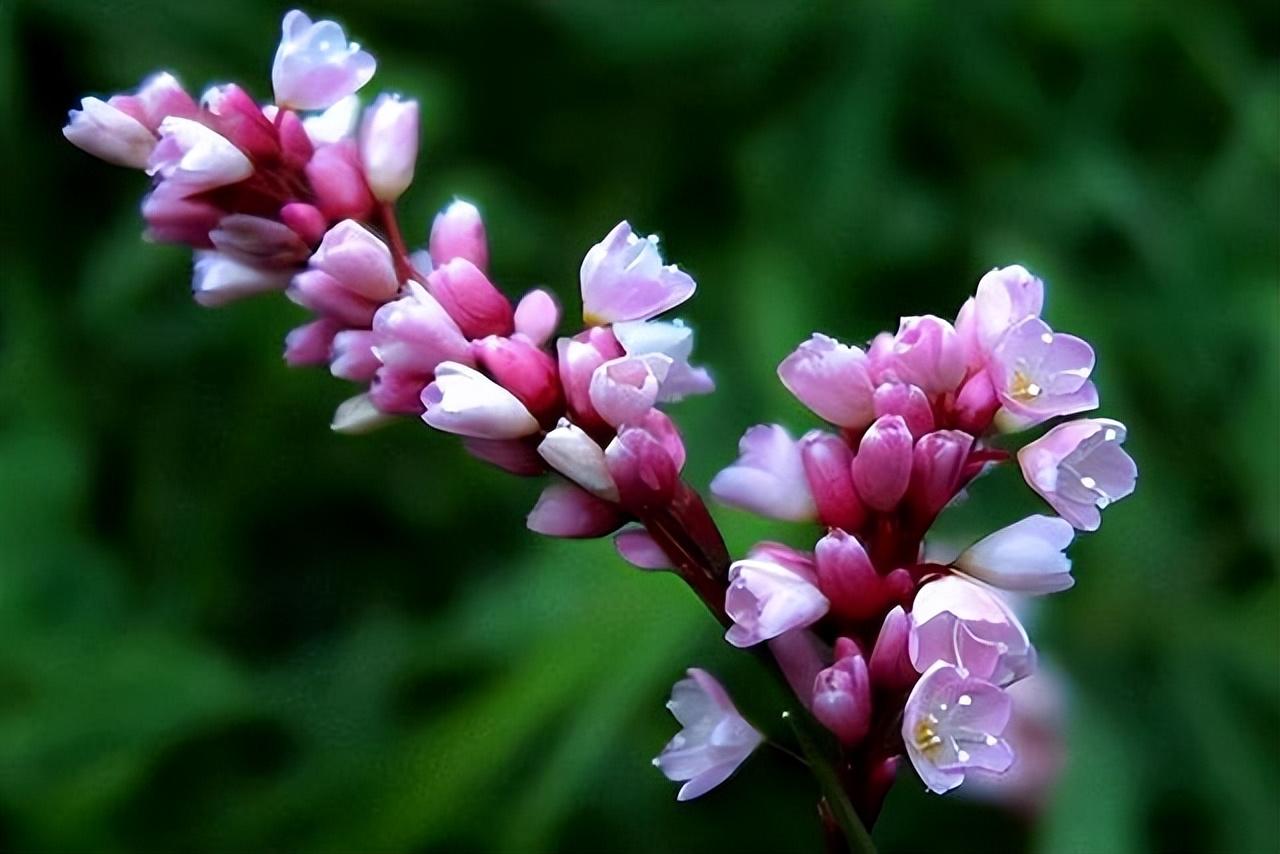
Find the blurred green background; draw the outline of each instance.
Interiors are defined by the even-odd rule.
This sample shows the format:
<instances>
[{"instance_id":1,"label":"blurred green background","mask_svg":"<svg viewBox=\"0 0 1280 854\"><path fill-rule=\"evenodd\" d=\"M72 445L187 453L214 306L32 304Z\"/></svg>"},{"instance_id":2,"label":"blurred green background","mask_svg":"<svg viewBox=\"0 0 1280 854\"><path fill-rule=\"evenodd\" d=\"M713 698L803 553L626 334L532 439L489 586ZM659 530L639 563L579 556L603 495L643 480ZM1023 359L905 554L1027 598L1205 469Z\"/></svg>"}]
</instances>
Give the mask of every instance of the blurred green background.
<instances>
[{"instance_id":1,"label":"blurred green background","mask_svg":"<svg viewBox=\"0 0 1280 854\"><path fill-rule=\"evenodd\" d=\"M1280 598L1277 583L1280 470L1280 7L1268 2L806 3L458 3L369 0L308 8L337 18L382 61L374 86L410 92L424 103L423 155L403 217L418 239L453 193L477 201L488 218L496 276L511 293L546 283L573 307L579 259L620 217L663 235L666 252L700 280L699 296L684 308L721 392L678 407L699 486L731 459L739 432L759 419L814 425L773 378L774 365L814 328L856 341L915 313L952 314L986 268L1022 261L1049 281L1048 320L1096 344L1104 414L1127 422L1140 488L1075 547L1078 587L1043 604L1032 633L1069 681L1069 766L1036 817L952 796L931 798L908 771L891 794L876 835L885 851L1280 851ZM746 709L767 715L777 697L751 660L731 653L698 603L670 576L645 576L622 565L608 544L535 539L522 525L537 490L467 459L450 439L409 421L363 439L332 435L328 415L350 390L324 373L286 370L278 342L302 311L271 297L210 313L188 299L189 254L139 240L141 176L101 165L64 142L58 129L79 95L129 89L154 68L172 68L190 88L236 79L264 97L283 4L248 1L2 0L4 211L0 362L0 848L7 850L817 851L812 782L773 750L756 756L730 785L690 805L647 763L677 727L662 705L684 666L705 665L723 678ZM983 534L1038 505L1005 471L948 523L956 539ZM738 553L764 534L802 543L811 533L717 510Z\"/></svg>"}]
</instances>

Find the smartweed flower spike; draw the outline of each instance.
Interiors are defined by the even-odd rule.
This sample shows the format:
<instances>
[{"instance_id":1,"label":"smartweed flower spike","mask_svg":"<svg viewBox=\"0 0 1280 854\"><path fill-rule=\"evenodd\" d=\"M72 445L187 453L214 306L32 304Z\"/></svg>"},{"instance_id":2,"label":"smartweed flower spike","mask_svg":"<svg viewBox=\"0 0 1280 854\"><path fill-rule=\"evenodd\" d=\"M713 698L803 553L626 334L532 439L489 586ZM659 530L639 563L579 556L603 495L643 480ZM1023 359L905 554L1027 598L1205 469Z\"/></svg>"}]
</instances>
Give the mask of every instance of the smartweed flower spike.
<instances>
[{"instance_id":1,"label":"smartweed flower spike","mask_svg":"<svg viewBox=\"0 0 1280 854\"><path fill-rule=\"evenodd\" d=\"M1093 350L1082 339L1053 331L1042 318L1043 283L1020 266L992 270L952 322L931 315L903 318L896 333L881 333L865 349L816 333L782 361L777 373L788 390L833 428L795 436L780 425L752 426L741 439L739 460L716 476L710 490L724 503L777 519L819 525L812 553L764 542L734 563L700 495L682 479L686 446L662 406L715 390L710 374L691 362L695 333L679 320L662 317L695 294L696 281L623 220L584 253L579 280L583 326L556 337L562 314L552 293L537 288L513 302L491 277L489 237L477 206L455 198L438 214L422 249L407 246L393 207L415 178L420 118L418 102L383 93L363 110L356 93L371 80L377 63L335 23L287 13L270 78L275 103L261 104L238 84L215 85L196 100L167 72L148 78L136 92L83 100L63 131L69 142L110 163L145 171L152 185L141 206L148 238L193 248L195 302L212 308L265 292L281 292L312 315L284 337L288 364L321 366L360 389L333 414L332 429L356 434L408 415L458 437L468 454L516 475L551 478L526 521L531 530L558 538L614 535L619 555L639 568L676 572L722 623L733 646L766 646L801 708L830 730L847 796L865 823L872 823L902 756L909 759L928 788L941 793L963 782L967 773L1000 773L1016 761L1003 734L1012 712L1008 688L1034 672L1035 650L1001 592L1049 593L1073 584L1066 548L1077 530L1096 530L1104 508L1133 491L1137 469L1122 448L1125 426L1102 418L1056 424L1016 455L1026 480L1059 516L1033 516L990 534L945 564L925 560L923 546L937 515L986 469L1010 458L992 438L1097 407ZM709 674L694 668L674 687L669 707L684 727L654 761L689 800L724 782L763 740Z\"/></svg>"}]
</instances>

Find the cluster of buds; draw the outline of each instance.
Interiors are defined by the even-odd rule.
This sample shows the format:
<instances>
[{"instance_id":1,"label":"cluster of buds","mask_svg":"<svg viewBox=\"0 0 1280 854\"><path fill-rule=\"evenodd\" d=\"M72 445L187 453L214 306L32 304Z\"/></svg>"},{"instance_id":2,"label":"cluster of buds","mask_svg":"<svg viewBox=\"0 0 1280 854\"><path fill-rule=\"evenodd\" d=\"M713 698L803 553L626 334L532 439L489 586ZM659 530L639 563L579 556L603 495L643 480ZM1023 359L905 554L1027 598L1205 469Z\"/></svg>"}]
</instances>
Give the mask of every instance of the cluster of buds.
<instances>
[{"instance_id":1,"label":"cluster of buds","mask_svg":"<svg viewBox=\"0 0 1280 854\"><path fill-rule=\"evenodd\" d=\"M1122 448L1124 425L1096 418L1062 422L1016 453L1026 480L1058 514L1025 518L944 561L925 548L933 521L982 472L1011 458L997 438L1097 407L1092 349L1077 337L1056 333L1041 319L1043 284L1020 266L991 271L953 323L931 316L904 318L897 333L877 336L865 350L817 333L783 361L778 372L785 387L835 431L814 430L797 441L780 425L753 426L740 441L740 459L716 477L710 491L724 503L773 518L820 524L826 530L810 552L763 542L735 563L700 495L681 478L686 448L661 405L714 390L709 373L691 363L694 331L677 320L658 319L694 295L694 278L662 258L657 239L636 234L624 220L587 251L581 266L582 327L559 338L560 308L550 292L537 288L513 302L490 279L488 237L478 209L456 200L436 216L425 248L409 250L395 216L395 203L412 182L418 151L418 106L386 94L362 110L356 92L372 78L376 63L333 22L287 13L272 73L274 103L259 105L239 85L214 86L196 102L169 73L150 78L136 93L83 101L63 132L71 142L109 162L145 170L155 183L142 208L150 238L189 245L196 251L193 294L200 305L217 306L254 294L279 290L315 316L286 335L285 358L292 365L320 365L363 388L335 412L333 429L354 434L405 415L460 437L468 453L518 476L552 475L526 523L542 535L583 538L613 535L620 555L639 568L676 571L727 629L726 640L738 648L764 644L802 707L832 733L842 786L864 820L872 820L904 754L932 791L949 791L972 770L1002 773L1014 759L1004 736L1012 702L1004 689L1033 672L1036 653L1001 591L1036 595L1065 589L1073 583L1064 550L1078 530L1095 530L1103 507L1133 491L1137 470ZM711 675L696 669L675 686L669 707L685 727L655 761L687 800L722 783L763 740Z\"/></svg>"}]
</instances>

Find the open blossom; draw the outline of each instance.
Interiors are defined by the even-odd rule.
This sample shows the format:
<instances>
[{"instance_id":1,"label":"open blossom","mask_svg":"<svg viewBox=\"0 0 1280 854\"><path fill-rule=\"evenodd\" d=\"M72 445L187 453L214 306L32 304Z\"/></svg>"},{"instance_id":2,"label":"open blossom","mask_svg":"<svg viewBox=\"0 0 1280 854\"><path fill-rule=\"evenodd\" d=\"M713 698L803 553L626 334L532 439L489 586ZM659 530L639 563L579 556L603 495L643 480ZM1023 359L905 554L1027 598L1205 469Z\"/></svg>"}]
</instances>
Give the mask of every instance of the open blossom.
<instances>
[{"instance_id":1,"label":"open blossom","mask_svg":"<svg viewBox=\"0 0 1280 854\"><path fill-rule=\"evenodd\" d=\"M282 25L282 38L276 54L272 72L272 80L277 104L283 107L305 110L317 110L329 107L363 87L373 77L377 62L355 42L348 43L345 33L337 23L325 20L314 22L301 11L293 10L285 15Z\"/></svg>"},{"instance_id":2,"label":"open blossom","mask_svg":"<svg viewBox=\"0 0 1280 854\"><path fill-rule=\"evenodd\" d=\"M615 336L628 356L660 355L670 360L665 379L660 382L657 402L676 402L688 396L711 393L715 388L713 380L705 369L690 364L694 342L694 330L679 320L669 321L648 320L615 323L612 328Z\"/></svg>"},{"instance_id":3,"label":"open blossom","mask_svg":"<svg viewBox=\"0 0 1280 854\"><path fill-rule=\"evenodd\" d=\"M769 560L748 559L735 562L730 568L725 610L734 622L726 634L726 640L735 646L746 647L778 636L785 632L809 625L821 618L829 610L829 603L816 584L816 579L799 573L794 566L789 567Z\"/></svg>"},{"instance_id":4,"label":"open blossom","mask_svg":"<svg viewBox=\"0 0 1280 854\"><path fill-rule=\"evenodd\" d=\"M773 518L795 521L812 520L816 511L806 476L803 458L798 444L784 428L778 425L758 425L749 429L739 441L739 460L715 476L710 486L712 494L723 503Z\"/></svg>"},{"instance_id":5,"label":"open blossom","mask_svg":"<svg viewBox=\"0 0 1280 854\"><path fill-rule=\"evenodd\" d=\"M590 325L649 319L682 303L692 295L696 287L694 280L675 265L664 265L656 236L642 237L634 233L627 222L623 221L588 252L583 261L580 273L584 319Z\"/></svg>"},{"instance_id":6,"label":"open blossom","mask_svg":"<svg viewBox=\"0 0 1280 854\"><path fill-rule=\"evenodd\" d=\"M1119 422L1106 419L1084 419L1061 424L1019 451L1018 460L1027 483L1049 503L1060 515L1080 530L1091 531L1100 527L1102 509L1134 492L1137 474L1137 466L1121 446L1125 439L1127 429Z\"/></svg>"},{"instance_id":7,"label":"open blossom","mask_svg":"<svg viewBox=\"0 0 1280 854\"><path fill-rule=\"evenodd\" d=\"M859 348L845 345L827 336L817 333L803 343L778 366L778 374L784 386L813 412L825 420L842 427L859 428L871 422L876 415L873 404L874 387L869 377L869 365L865 354Z\"/></svg>"},{"instance_id":8,"label":"open blossom","mask_svg":"<svg viewBox=\"0 0 1280 854\"><path fill-rule=\"evenodd\" d=\"M966 772L972 769L1002 773L1013 763L1013 752L1002 736L1012 712L1012 702L1004 691L989 682L965 674L950 663L937 662L921 677L907 700L903 717L902 734L908 756L917 772L930 790L940 794L953 789L964 781Z\"/></svg>"},{"instance_id":9,"label":"open blossom","mask_svg":"<svg viewBox=\"0 0 1280 854\"><path fill-rule=\"evenodd\" d=\"M1074 538L1074 531L1070 523L1061 518L1036 515L1024 519L988 536L964 551L954 562L954 566L963 573L998 588L1013 592L1040 594L1062 591L1072 586L1071 562L1063 552Z\"/></svg>"},{"instance_id":10,"label":"open blossom","mask_svg":"<svg viewBox=\"0 0 1280 854\"><path fill-rule=\"evenodd\" d=\"M724 782L763 741L763 736L742 718L723 687L706 671L691 667L686 678L675 684L667 707L681 724L683 728L665 747L654 763L668 779L684 783L677 796L680 801L696 798Z\"/></svg>"},{"instance_id":11,"label":"open blossom","mask_svg":"<svg viewBox=\"0 0 1280 854\"><path fill-rule=\"evenodd\" d=\"M1002 337L993 352L988 371L999 399L1017 426L1029 426L1054 417L1072 414L1096 408L1098 401L1097 389L1089 378L1094 365L1094 352L1088 343L1074 336L1054 332L1040 319L1032 317L1019 322Z\"/></svg>"},{"instance_id":12,"label":"open blossom","mask_svg":"<svg viewBox=\"0 0 1280 854\"><path fill-rule=\"evenodd\" d=\"M953 665L970 675L1003 686L1030 675L1035 663L1034 652L1025 630L1012 610L995 594L959 576L945 576L923 585L915 597L911 612L912 624L908 651L916 668L923 672L940 660Z\"/></svg>"}]
</instances>

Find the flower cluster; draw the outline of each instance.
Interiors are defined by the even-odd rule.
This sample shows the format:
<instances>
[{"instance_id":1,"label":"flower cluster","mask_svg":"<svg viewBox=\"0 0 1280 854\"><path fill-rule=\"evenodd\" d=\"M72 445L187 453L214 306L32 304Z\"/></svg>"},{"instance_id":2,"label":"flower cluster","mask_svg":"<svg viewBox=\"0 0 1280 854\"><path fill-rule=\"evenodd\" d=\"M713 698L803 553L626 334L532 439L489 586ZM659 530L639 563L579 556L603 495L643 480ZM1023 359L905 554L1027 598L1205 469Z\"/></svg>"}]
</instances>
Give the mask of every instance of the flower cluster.
<instances>
[{"instance_id":1,"label":"flower cluster","mask_svg":"<svg viewBox=\"0 0 1280 854\"><path fill-rule=\"evenodd\" d=\"M1080 419L1059 424L1017 452L1024 479L1059 515L1033 515L990 535L946 563L926 557L925 540L934 520L983 470L1008 458L995 439L1097 406L1092 347L1079 338L1053 331L1040 316L1044 285L1024 268L1015 266L988 272L953 324L936 316L904 317L896 334L882 333L864 350L816 333L779 365L779 378L798 399L839 431L813 430L797 440L778 424L753 427L741 439L739 460L716 477L710 489L721 502L773 518L821 523L827 530L809 553L765 542L731 566L726 603L729 643L742 647L768 641L799 698L844 746L851 771L867 781L885 778L900 752L906 754L929 789L942 793L962 783L969 769L1003 773L1015 758L1003 737L1012 706L1005 688L1033 672L1036 656L1023 627L1000 593L1041 594L1064 590L1073 583L1065 550L1078 530L1095 530L1103 508L1133 491L1137 468L1122 448L1124 425L1104 419ZM900 737L885 736L900 721Z\"/></svg>"},{"instance_id":2,"label":"flower cluster","mask_svg":"<svg viewBox=\"0 0 1280 854\"><path fill-rule=\"evenodd\" d=\"M273 102L262 106L237 84L214 86L196 100L169 73L156 74L132 94L83 99L63 132L75 145L109 162L147 171L154 185L141 206L149 237L195 249L194 297L206 307L269 291L282 292L313 316L286 335L285 358L291 365L319 365L362 388L334 413L333 429L354 434L405 415L460 437L469 454L519 476L554 475L527 519L529 529L555 537L615 537L619 554L638 568L675 570L721 622L732 646L766 646L803 709L830 732L844 793L865 821L872 820L904 754L933 791L953 789L972 771L1001 773L1014 761L1005 733L1012 707L1007 688L1033 672L1036 652L1001 591L1038 595L1072 585L1066 550L1077 530L1096 530L1103 508L1133 491L1137 469L1122 448L1124 425L1100 418L1061 422L1016 452L1025 480L1057 513L1022 519L943 561L924 548L934 521L986 469L1011 459L1002 437L1096 408L1092 348L1078 337L1054 332L1041 318L1043 283L1017 265L986 274L953 323L933 316L909 317L862 349L817 333L783 361L777 371L786 388L834 429L811 431L797 440L780 425L753 426L741 439L739 460L716 476L710 491L724 503L777 519L820 524L826 530L810 551L766 541L735 562L699 494L682 480L685 444L661 405L714 390L709 373L691 363L694 332L678 320L658 319L694 295L694 278L664 260L657 241L621 222L584 255L579 276L583 326L557 338L561 311L550 291L535 289L513 302L491 280L487 231L476 206L456 199L436 217L424 249L407 247L394 207L414 179L420 112L416 102L385 93L362 109L357 93L372 78L377 64L334 23L288 12L272 70ZM684 727L654 761L688 800L724 782L763 740L710 675L694 668L674 689L669 707Z\"/></svg>"}]
</instances>

